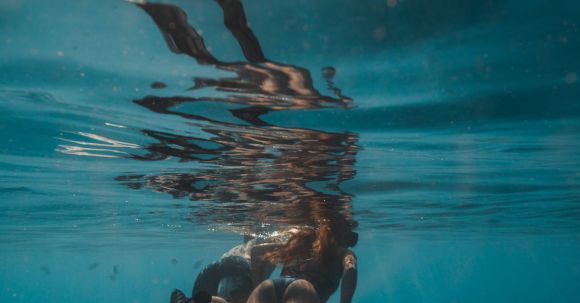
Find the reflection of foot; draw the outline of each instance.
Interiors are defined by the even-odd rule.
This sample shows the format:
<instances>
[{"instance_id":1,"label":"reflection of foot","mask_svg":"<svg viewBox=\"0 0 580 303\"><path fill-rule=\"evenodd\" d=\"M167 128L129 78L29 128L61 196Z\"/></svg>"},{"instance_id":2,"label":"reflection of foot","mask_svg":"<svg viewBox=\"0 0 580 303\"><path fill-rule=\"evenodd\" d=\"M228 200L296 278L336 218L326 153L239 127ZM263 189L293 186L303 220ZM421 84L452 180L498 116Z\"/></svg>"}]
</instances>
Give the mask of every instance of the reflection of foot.
<instances>
[{"instance_id":1,"label":"reflection of foot","mask_svg":"<svg viewBox=\"0 0 580 303\"><path fill-rule=\"evenodd\" d=\"M184 293L180 290L179 289L175 289L171 294L170 301L170 303L186 303L188 302L187 298Z\"/></svg>"},{"instance_id":2,"label":"reflection of foot","mask_svg":"<svg viewBox=\"0 0 580 303\"><path fill-rule=\"evenodd\" d=\"M322 68L322 76L327 80L332 80L336 73L336 69L335 68L331 66L327 66L327 67Z\"/></svg>"}]
</instances>

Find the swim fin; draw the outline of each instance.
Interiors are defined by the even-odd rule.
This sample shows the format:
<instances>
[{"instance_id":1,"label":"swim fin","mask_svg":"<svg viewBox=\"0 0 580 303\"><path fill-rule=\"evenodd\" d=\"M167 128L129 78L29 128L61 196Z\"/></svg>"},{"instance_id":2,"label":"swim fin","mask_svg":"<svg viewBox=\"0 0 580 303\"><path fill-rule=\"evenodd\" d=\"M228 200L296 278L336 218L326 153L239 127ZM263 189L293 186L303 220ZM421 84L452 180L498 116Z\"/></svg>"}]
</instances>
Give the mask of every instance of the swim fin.
<instances>
[{"instance_id":1,"label":"swim fin","mask_svg":"<svg viewBox=\"0 0 580 303\"><path fill-rule=\"evenodd\" d=\"M170 299L170 303L187 303L189 302L187 298L184 293L180 290L179 289L175 289L171 294Z\"/></svg>"}]
</instances>

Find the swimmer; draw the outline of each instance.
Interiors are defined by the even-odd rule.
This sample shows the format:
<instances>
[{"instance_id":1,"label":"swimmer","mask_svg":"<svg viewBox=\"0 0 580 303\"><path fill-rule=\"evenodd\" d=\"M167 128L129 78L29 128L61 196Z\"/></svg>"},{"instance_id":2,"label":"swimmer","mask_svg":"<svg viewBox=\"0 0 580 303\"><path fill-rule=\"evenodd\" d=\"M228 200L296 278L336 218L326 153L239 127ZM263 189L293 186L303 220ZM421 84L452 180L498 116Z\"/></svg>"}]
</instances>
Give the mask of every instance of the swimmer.
<instances>
[{"instance_id":1,"label":"swimmer","mask_svg":"<svg viewBox=\"0 0 580 303\"><path fill-rule=\"evenodd\" d=\"M358 235L350 230L346 224L336 224L322 223L318 229L305 228L298 231L284 245L274 244L267 244L255 247L252 253L252 260L261 258L275 264L280 262L283 266L280 278L271 279L261 282L250 295L247 303L280 303L287 302L322 303L327 301L337 288L342 278L340 303L350 303L356 289L357 277L357 262L356 255L347 247L353 247L358 242ZM254 271L259 273L260 269Z\"/></svg>"}]
</instances>

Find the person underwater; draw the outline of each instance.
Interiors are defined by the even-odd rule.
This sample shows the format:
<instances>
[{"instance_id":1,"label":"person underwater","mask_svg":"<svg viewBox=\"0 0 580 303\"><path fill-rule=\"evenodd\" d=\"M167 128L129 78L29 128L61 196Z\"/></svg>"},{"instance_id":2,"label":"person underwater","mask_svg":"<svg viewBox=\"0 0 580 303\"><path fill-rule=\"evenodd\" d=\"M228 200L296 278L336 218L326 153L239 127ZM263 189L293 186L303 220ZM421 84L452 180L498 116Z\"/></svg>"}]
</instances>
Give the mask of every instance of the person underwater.
<instances>
[{"instance_id":1,"label":"person underwater","mask_svg":"<svg viewBox=\"0 0 580 303\"><path fill-rule=\"evenodd\" d=\"M317 229L309 228L303 228L293 234L285 244L267 244L254 247L252 254L252 261L260 258L273 264L279 263L283 266L280 277L266 280L257 285L248 299L248 303L316 302L325 303L337 289L342 278L340 298L341 303L350 303L357 285L357 262L356 255L348 248L355 246L358 241L358 234L352 231L347 224L330 223L324 222ZM261 269L255 269L255 273L261 273ZM255 262L255 266L263 266L260 264Z\"/></svg>"}]
</instances>

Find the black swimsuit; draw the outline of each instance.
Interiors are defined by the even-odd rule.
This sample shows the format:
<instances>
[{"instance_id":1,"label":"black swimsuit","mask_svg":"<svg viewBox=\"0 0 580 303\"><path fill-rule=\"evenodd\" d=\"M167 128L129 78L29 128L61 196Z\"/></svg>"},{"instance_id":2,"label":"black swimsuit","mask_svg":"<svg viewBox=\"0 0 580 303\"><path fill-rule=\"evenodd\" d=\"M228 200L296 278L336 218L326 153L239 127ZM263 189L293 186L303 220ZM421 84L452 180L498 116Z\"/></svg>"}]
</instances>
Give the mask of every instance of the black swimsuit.
<instances>
[{"instance_id":1,"label":"black swimsuit","mask_svg":"<svg viewBox=\"0 0 580 303\"><path fill-rule=\"evenodd\" d=\"M328 264L322 264L319 262L310 260L293 265L284 267L280 278L273 279L275 290L278 302L282 302L283 295L289 285L296 280L303 279L311 283L315 289L321 302L326 302L339 286L343 268L341 259L337 256Z\"/></svg>"},{"instance_id":2,"label":"black swimsuit","mask_svg":"<svg viewBox=\"0 0 580 303\"><path fill-rule=\"evenodd\" d=\"M274 286L277 302L282 302L284 294L289 285L298 279L291 277L278 277L280 278L273 279Z\"/></svg>"}]
</instances>

